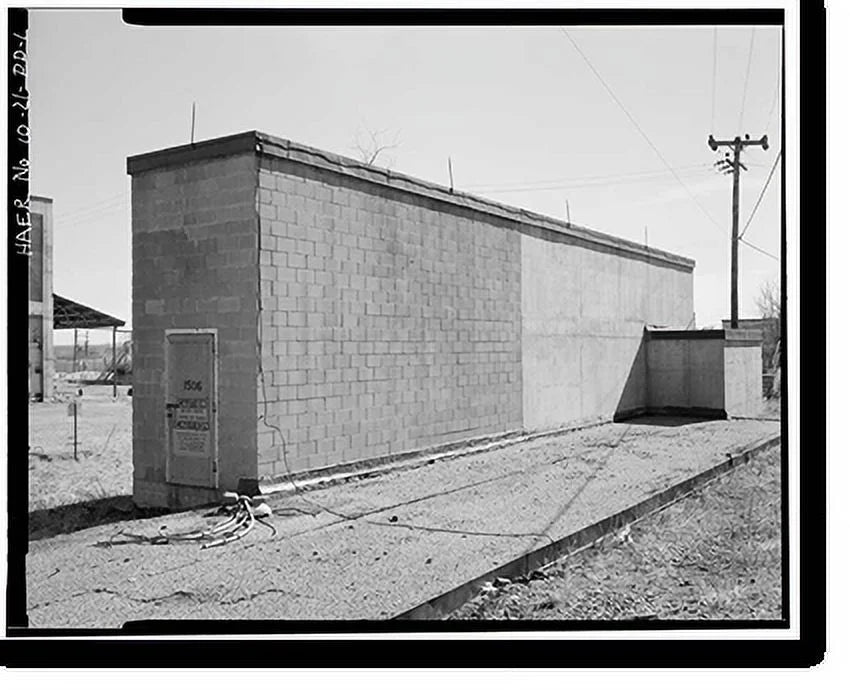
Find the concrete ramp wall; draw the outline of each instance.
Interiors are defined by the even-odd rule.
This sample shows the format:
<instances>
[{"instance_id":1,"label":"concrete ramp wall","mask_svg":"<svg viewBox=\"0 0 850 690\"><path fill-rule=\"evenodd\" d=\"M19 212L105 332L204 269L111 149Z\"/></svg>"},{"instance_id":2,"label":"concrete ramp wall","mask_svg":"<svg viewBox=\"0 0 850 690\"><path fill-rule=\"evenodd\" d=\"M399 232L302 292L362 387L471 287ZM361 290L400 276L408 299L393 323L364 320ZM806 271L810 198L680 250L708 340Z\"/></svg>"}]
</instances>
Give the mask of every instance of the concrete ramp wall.
<instances>
[{"instance_id":1,"label":"concrete ramp wall","mask_svg":"<svg viewBox=\"0 0 850 690\"><path fill-rule=\"evenodd\" d=\"M654 413L673 413L702 414L713 417L748 416L756 414L761 407L761 335L756 331L719 329L682 331L660 330L648 330L646 336L647 411Z\"/></svg>"}]
</instances>

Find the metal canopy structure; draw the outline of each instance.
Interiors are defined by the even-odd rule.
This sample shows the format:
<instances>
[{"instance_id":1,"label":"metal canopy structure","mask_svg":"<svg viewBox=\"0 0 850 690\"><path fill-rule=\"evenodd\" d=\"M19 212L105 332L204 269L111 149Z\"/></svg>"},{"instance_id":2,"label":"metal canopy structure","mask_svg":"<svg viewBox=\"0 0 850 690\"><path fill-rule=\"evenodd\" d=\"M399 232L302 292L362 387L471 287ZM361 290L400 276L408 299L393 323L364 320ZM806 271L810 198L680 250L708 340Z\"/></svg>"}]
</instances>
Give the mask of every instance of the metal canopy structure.
<instances>
[{"instance_id":1,"label":"metal canopy structure","mask_svg":"<svg viewBox=\"0 0 850 690\"><path fill-rule=\"evenodd\" d=\"M53 298L54 304L53 315L54 319L53 328L57 330L106 328L107 327L117 328L126 325L124 321L84 305L58 295L54 293Z\"/></svg>"},{"instance_id":2,"label":"metal canopy structure","mask_svg":"<svg viewBox=\"0 0 850 690\"><path fill-rule=\"evenodd\" d=\"M53 329L58 330L74 329L74 358L73 371L76 372L77 339L77 330L82 329L112 328L112 364L113 398L117 397L116 346L116 329L125 325L125 321L53 293Z\"/></svg>"}]
</instances>

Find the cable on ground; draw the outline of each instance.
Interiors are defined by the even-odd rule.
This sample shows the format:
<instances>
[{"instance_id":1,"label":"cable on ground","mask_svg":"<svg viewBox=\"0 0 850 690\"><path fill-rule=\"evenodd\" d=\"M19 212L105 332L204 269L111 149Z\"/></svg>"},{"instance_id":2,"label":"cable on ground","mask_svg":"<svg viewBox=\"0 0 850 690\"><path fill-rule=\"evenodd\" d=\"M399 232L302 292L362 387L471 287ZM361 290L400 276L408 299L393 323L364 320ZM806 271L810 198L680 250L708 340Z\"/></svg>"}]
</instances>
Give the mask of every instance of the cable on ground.
<instances>
[{"instance_id":1,"label":"cable on ground","mask_svg":"<svg viewBox=\"0 0 850 690\"><path fill-rule=\"evenodd\" d=\"M270 528L274 537L277 532L273 526L262 519L273 514L268 505L262 502L255 504L252 497L225 492L224 499L234 502L221 508L229 516L225 520L205 529L172 533L168 531L167 526L162 526L156 535L132 533L121 530L109 539L108 545L133 544L160 545L185 542L199 542L201 550L224 545L241 539L251 532L256 522ZM119 537L123 537L120 541L115 540Z\"/></svg>"}]
</instances>

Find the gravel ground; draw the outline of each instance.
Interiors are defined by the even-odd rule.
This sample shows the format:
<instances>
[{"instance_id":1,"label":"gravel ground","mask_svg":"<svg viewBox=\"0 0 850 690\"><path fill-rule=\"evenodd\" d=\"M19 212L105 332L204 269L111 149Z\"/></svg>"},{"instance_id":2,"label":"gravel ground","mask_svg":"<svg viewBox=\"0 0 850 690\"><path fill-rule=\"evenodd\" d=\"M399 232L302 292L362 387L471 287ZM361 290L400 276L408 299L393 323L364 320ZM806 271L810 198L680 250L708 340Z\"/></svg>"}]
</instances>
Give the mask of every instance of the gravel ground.
<instances>
[{"instance_id":1,"label":"gravel ground","mask_svg":"<svg viewBox=\"0 0 850 690\"><path fill-rule=\"evenodd\" d=\"M204 510L98 527L32 542L27 560L28 609L32 626L115 626L132 619L177 618L375 619L393 617L541 546L628 507L669 486L722 462L726 453L778 433L778 423L760 421L694 421L658 418L626 424L610 424L428 464L417 468L312 491L299 496L269 496L276 533L258 527L244 539L221 548L201 550L196 543L147 544L110 542L119 530L151 536L165 525L170 533L195 529L208 520Z\"/></svg>"},{"instance_id":2,"label":"gravel ground","mask_svg":"<svg viewBox=\"0 0 850 690\"><path fill-rule=\"evenodd\" d=\"M560 561L526 582L488 583L479 595L452 614L451 619L779 619L781 615L780 449L773 449L670 507L630 526L619 534L606 536L592 547Z\"/></svg>"}]
</instances>

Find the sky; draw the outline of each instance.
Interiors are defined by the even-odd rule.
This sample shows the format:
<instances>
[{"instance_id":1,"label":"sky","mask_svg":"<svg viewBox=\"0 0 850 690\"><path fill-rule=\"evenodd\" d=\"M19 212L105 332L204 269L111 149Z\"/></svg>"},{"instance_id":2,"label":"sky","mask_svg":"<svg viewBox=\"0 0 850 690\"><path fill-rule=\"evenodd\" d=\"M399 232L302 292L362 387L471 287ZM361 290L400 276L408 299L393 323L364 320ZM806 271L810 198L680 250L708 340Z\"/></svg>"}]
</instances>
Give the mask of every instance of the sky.
<instances>
[{"instance_id":1,"label":"sky","mask_svg":"<svg viewBox=\"0 0 850 690\"><path fill-rule=\"evenodd\" d=\"M768 134L770 149L747 148L741 183L741 228L746 223L763 188L765 193L743 238L777 258L780 252L780 168L764 188L779 151L779 27L564 27L489 27L155 28L124 25L118 10L34 10L30 12L31 193L54 198L54 292L131 321L131 225L127 156L190 142L192 102L196 103L195 141L254 129L355 158L358 144L377 131L381 142L397 145L375 163L428 181L449 185L447 158L451 157L455 188L561 219L567 218L594 229L693 258L696 326L715 326L728 317L732 180L712 168L721 155L710 150L706 139ZM779 279L780 262L744 244L740 245L740 316L758 316L755 300L764 281ZM91 342L108 342L109 333L92 331ZM72 342L73 333L58 331L56 343Z\"/></svg>"}]
</instances>

